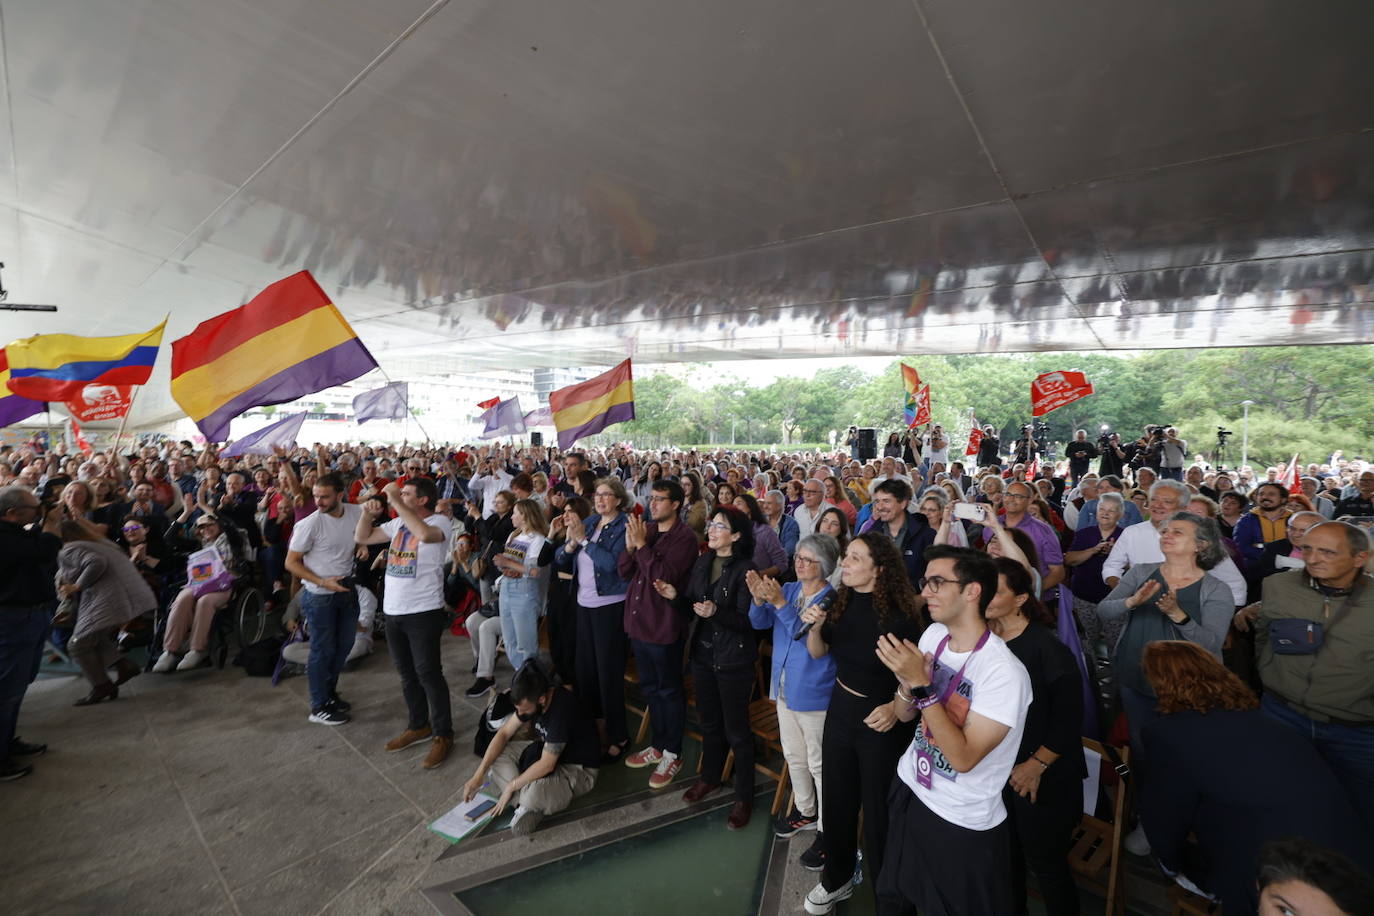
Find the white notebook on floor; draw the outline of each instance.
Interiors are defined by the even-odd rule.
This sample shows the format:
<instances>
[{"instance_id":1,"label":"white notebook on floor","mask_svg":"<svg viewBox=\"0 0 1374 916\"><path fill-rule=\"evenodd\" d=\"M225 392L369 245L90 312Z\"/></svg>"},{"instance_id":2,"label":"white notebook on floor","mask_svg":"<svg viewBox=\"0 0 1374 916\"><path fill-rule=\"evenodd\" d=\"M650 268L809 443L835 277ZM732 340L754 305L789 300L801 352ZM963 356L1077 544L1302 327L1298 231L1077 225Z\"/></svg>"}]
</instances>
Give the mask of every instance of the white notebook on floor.
<instances>
[{"instance_id":1,"label":"white notebook on floor","mask_svg":"<svg viewBox=\"0 0 1374 916\"><path fill-rule=\"evenodd\" d=\"M480 791L471 801L463 802L431 823L429 829L455 842L459 841L479 830L492 820L497 799Z\"/></svg>"}]
</instances>

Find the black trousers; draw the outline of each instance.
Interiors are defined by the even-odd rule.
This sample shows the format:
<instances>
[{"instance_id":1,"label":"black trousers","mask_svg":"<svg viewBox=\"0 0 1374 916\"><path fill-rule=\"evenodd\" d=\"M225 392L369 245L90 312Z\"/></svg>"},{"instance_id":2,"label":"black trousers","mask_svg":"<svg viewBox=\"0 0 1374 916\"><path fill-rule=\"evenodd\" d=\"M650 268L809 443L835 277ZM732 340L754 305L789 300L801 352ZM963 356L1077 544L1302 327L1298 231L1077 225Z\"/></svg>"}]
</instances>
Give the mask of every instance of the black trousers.
<instances>
[{"instance_id":1,"label":"black trousers","mask_svg":"<svg viewBox=\"0 0 1374 916\"><path fill-rule=\"evenodd\" d=\"M898 723L888 732L876 732L862 721L886 699L856 697L837 683L832 691L822 738L823 779L822 794L826 862L821 881L828 891L835 891L851 880L856 865L859 814L863 811L865 852L871 878L876 881L882 869L888 829L888 793L903 751L910 745L916 722Z\"/></svg>"},{"instance_id":2,"label":"black trousers","mask_svg":"<svg viewBox=\"0 0 1374 916\"><path fill-rule=\"evenodd\" d=\"M408 729L418 729L429 724L435 736L453 738L449 685L444 678L440 652L441 637L446 628L446 614L441 608L414 614L398 615L386 614L384 618L387 642L393 662L401 678L402 690L408 712Z\"/></svg>"},{"instance_id":3,"label":"black trousers","mask_svg":"<svg viewBox=\"0 0 1374 916\"><path fill-rule=\"evenodd\" d=\"M890 823L887 845L887 864L876 880L877 911L880 916L961 916L998 916L1015 913L1009 871L1011 846L1009 821L980 832L950 823L929 809L900 778L893 778L889 793Z\"/></svg>"},{"instance_id":4,"label":"black trousers","mask_svg":"<svg viewBox=\"0 0 1374 916\"><path fill-rule=\"evenodd\" d=\"M618 745L628 740L624 693L624 678L628 655L628 639L623 625L624 601L601 607L589 608L577 605L576 675L575 692L595 718L605 720L606 738L610 745Z\"/></svg>"},{"instance_id":5,"label":"black trousers","mask_svg":"<svg viewBox=\"0 0 1374 916\"><path fill-rule=\"evenodd\" d=\"M722 778L728 749L734 751L734 785L736 800L749 803L753 800L755 779L753 735L750 727L749 706L754 684L754 672L752 667L718 669L694 660L691 665L703 743L702 780L717 784Z\"/></svg>"},{"instance_id":6,"label":"black trousers","mask_svg":"<svg viewBox=\"0 0 1374 916\"><path fill-rule=\"evenodd\" d=\"M546 627L549 643L549 648L554 670L564 683L571 685L576 682L577 674L575 666L577 634L577 612L572 581L555 577L550 584L546 607Z\"/></svg>"},{"instance_id":7,"label":"black trousers","mask_svg":"<svg viewBox=\"0 0 1374 916\"><path fill-rule=\"evenodd\" d=\"M1036 874L1047 912L1052 916L1076 916L1080 912L1078 891L1067 860L1072 831L1082 818L1082 783L1079 779L1054 777L1053 766L1043 775L1034 804L1007 786L1002 792L1010 823L1012 892L1017 913L1026 914L1026 869Z\"/></svg>"}]
</instances>

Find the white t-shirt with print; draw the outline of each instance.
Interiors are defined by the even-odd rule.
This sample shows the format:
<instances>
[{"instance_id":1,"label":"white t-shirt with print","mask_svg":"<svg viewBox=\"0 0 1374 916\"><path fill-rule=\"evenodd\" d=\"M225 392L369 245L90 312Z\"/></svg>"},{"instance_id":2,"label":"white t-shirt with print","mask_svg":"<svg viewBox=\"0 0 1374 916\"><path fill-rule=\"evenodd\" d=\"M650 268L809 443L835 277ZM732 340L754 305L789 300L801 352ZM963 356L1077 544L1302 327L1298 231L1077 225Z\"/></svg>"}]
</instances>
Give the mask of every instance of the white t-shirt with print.
<instances>
[{"instance_id":1,"label":"white t-shirt with print","mask_svg":"<svg viewBox=\"0 0 1374 916\"><path fill-rule=\"evenodd\" d=\"M398 517L387 522L379 528L391 538L387 550L384 607L385 614L396 616L430 611L443 607L443 567L447 554L446 539L431 543L423 542ZM445 516L436 513L425 519L425 523L444 532L449 532L450 521Z\"/></svg>"},{"instance_id":2,"label":"white t-shirt with print","mask_svg":"<svg viewBox=\"0 0 1374 916\"><path fill-rule=\"evenodd\" d=\"M1001 794L1012 770L1032 698L1031 681L1023 665L998 636L989 634L987 642L975 653L955 653L947 647L941 655L933 678L934 690L943 691L967 662L961 683L944 707L954 723L962 726L970 711L1011 728L1001 742L968 773L957 773L925 735L924 724L919 722L913 741L899 762L898 775L928 808L952 824L976 831L992 829L1007 817ZM943 624L934 623L925 631L919 643L921 651L933 654L949 631ZM922 785L917 773L926 769L928 759L930 789Z\"/></svg>"}]
</instances>

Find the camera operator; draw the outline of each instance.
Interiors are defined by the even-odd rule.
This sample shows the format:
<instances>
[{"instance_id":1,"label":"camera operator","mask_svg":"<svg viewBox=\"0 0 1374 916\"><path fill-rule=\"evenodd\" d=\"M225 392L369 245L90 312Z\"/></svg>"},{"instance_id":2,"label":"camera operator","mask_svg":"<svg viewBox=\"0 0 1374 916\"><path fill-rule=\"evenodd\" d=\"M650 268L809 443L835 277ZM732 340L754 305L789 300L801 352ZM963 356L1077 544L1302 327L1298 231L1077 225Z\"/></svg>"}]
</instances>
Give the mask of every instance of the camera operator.
<instances>
[{"instance_id":1,"label":"camera operator","mask_svg":"<svg viewBox=\"0 0 1374 916\"><path fill-rule=\"evenodd\" d=\"M1039 445L1034 436L1032 425L1024 425L1021 430L1021 437L1015 441L1013 448L1013 462L1029 465L1034 461L1039 449Z\"/></svg>"},{"instance_id":2,"label":"camera operator","mask_svg":"<svg viewBox=\"0 0 1374 916\"><path fill-rule=\"evenodd\" d=\"M0 489L0 782L27 776L33 768L21 758L41 754L46 747L18 741L15 734L20 707L27 689L38 672L44 641L57 600L54 580L62 542L57 533L66 511L51 490L41 502L27 486L15 485Z\"/></svg>"},{"instance_id":3,"label":"camera operator","mask_svg":"<svg viewBox=\"0 0 1374 916\"><path fill-rule=\"evenodd\" d=\"M1171 426L1162 430L1162 435L1157 435L1156 439L1159 449L1159 474L1161 478L1182 481L1184 468L1187 457L1187 442L1179 437L1177 429Z\"/></svg>"},{"instance_id":4,"label":"camera operator","mask_svg":"<svg viewBox=\"0 0 1374 916\"><path fill-rule=\"evenodd\" d=\"M1130 456L1122 442L1119 434L1115 432L1105 433L1098 440L1100 458L1098 471L1099 477L1113 476L1122 477Z\"/></svg>"},{"instance_id":5,"label":"camera operator","mask_svg":"<svg viewBox=\"0 0 1374 916\"><path fill-rule=\"evenodd\" d=\"M1099 450L1087 439L1087 431L1082 428L1076 431L1074 440L1067 444L1065 448L1065 457L1069 460L1070 480L1071 485L1077 486L1083 476L1089 472L1091 459L1099 457Z\"/></svg>"},{"instance_id":6,"label":"camera operator","mask_svg":"<svg viewBox=\"0 0 1374 916\"><path fill-rule=\"evenodd\" d=\"M978 446L977 463L980 468L1000 464L1000 440L996 434L996 429L991 423L983 428L983 435Z\"/></svg>"}]
</instances>

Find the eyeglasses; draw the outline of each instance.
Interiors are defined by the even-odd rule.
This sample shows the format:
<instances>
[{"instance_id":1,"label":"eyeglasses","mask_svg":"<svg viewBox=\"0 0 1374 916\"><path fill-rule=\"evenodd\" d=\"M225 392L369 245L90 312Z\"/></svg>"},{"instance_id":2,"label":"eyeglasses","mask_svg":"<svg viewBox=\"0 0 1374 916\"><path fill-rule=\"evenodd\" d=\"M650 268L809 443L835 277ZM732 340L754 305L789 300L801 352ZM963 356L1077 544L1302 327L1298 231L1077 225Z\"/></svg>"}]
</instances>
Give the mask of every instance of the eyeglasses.
<instances>
[{"instance_id":1,"label":"eyeglasses","mask_svg":"<svg viewBox=\"0 0 1374 916\"><path fill-rule=\"evenodd\" d=\"M132 525L126 525L122 527L122 532L127 534L143 530L143 526L130 524Z\"/></svg>"},{"instance_id":2,"label":"eyeglasses","mask_svg":"<svg viewBox=\"0 0 1374 916\"><path fill-rule=\"evenodd\" d=\"M938 576L931 577L922 577L917 582L919 592L924 592L928 589L934 592L940 591L945 584L952 583L962 586L967 584L966 580L954 579L948 579Z\"/></svg>"},{"instance_id":3,"label":"eyeglasses","mask_svg":"<svg viewBox=\"0 0 1374 916\"><path fill-rule=\"evenodd\" d=\"M819 565L820 561L814 558L801 555L797 555L794 559L795 565L808 564Z\"/></svg>"},{"instance_id":4,"label":"eyeglasses","mask_svg":"<svg viewBox=\"0 0 1374 916\"><path fill-rule=\"evenodd\" d=\"M670 497L666 496L651 496L648 501L651 503L668 502L672 501Z\"/></svg>"},{"instance_id":5,"label":"eyeglasses","mask_svg":"<svg viewBox=\"0 0 1374 916\"><path fill-rule=\"evenodd\" d=\"M594 497L614 498L616 495L615 493L608 491L597 491L594 493Z\"/></svg>"},{"instance_id":6,"label":"eyeglasses","mask_svg":"<svg viewBox=\"0 0 1374 916\"><path fill-rule=\"evenodd\" d=\"M712 521L707 524L705 528L709 529L726 531L730 530L730 526L726 523Z\"/></svg>"}]
</instances>

